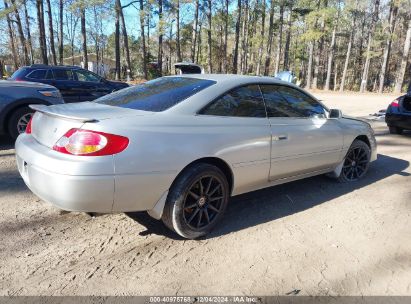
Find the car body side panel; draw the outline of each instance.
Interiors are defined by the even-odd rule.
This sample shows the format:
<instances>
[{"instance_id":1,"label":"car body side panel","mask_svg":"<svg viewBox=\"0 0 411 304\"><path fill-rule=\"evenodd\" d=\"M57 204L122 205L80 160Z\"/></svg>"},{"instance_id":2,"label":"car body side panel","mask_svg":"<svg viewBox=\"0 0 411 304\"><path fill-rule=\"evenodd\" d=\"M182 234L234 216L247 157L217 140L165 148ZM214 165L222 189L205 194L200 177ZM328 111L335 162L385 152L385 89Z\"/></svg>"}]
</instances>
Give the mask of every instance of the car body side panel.
<instances>
[{"instance_id":1,"label":"car body side panel","mask_svg":"<svg viewBox=\"0 0 411 304\"><path fill-rule=\"evenodd\" d=\"M216 157L226 162L230 167L234 176L233 195L250 191L267 183L270 165L270 147L271 137L268 120L264 118L237 118L202 116L183 116L179 119L166 123L167 119L163 114L159 113L150 117L141 117L134 122L130 119L124 120L107 120L98 124L86 123L83 128L96 130L109 129L114 133L128 137L130 141L129 146L126 150L115 156L116 192L115 209L121 209L117 204L121 204L121 208L129 209L133 206L137 206L136 198L146 194L139 193L141 187L132 187L141 183L141 174L156 184L156 190L144 187L148 193L155 191L158 198L152 202L152 208L164 191L168 190L171 184L181 170L194 161L206 157ZM155 123L156 119L163 121L160 125Z\"/></svg>"},{"instance_id":2,"label":"car body side panel","mask_svg":"<svg viewBox=\"0 0 411 304\"><path fill-rule=\"evenodd\" d=\"M322 118L270 118L271 127L273 134L273 139L272 144L270 180L275 180L307 173L334 167L340 160L340 155L343 145L343 134L341 126L337 120Z\"/></svg>"}]
</instances>

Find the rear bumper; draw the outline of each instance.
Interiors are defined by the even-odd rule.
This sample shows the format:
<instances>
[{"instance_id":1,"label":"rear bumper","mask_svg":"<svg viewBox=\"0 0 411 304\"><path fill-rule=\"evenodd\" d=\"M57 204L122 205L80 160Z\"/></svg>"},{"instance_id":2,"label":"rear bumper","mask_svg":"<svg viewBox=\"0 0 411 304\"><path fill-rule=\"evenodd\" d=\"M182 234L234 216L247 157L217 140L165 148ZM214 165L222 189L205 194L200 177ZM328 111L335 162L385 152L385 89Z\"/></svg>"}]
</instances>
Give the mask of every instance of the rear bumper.
<instances>
[{"instance_id":1,"label":"rear bumper","mask_svg":"<svg viewBox=\"0 0 411 304\"><path fill-rule=\"evenodd\" d=\"M25 183L33 193L43 200L61 209L70 211L108 213L113 212L142 211L153 209L156 204L170 185L176 173L166 172L161 172L119 175L114 173L114 156L88 157L79 157L62 154L40 144L31 135L23 134L18 137L15 147L18 170Z\"/></svg>"},{"instance_id":2,"label":"rear bumper","mask_svg":"<svg viewBox=\"0 0 411 304\"><path fill-rule=\"evenodd\" d=\"M411 112L410 114L400 113L386 113L385 120L388 126L393 126L405 129L411 129Z\"/></svg>"},{"instance_id":3,"label":"rear bumper","mask_svg":"<svg viewBox=\"0 0 411 304\"><path fill-rule=\"evenodd\" d=\"M80 168L69 158L65 160L59 159L54 151L37 143L32 136L23 134L17 138L16 145L16 157L18 169L24 181L31 191L43 200L56 206L61 209L72 211L108 213L112 211L114 200L114 174L98 175L83 175ZM78 170L77 174L73 174L72 169ZM84 172L90 171L83 167ZM84 162L81 166L88 166ZM107 164L101 164L107 167ZM103 162L107 162L106 158Z\"/></svg>"}]
</instances>

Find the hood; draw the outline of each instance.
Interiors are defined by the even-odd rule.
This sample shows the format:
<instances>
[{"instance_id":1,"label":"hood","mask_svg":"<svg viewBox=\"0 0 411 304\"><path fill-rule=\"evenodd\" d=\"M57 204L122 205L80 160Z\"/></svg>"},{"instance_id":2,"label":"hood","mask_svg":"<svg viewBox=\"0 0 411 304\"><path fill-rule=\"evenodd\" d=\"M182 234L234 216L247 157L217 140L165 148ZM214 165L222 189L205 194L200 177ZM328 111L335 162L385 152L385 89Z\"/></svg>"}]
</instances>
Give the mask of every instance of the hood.
<instances>
[{"instance_id":1,"label":"hood","mask_svg":"<svg viewBox=\"0 0 411 304\"><path fill-rule=\"evenodd\" d=\"M118 89L129 87L129 84L128 84L124 82L112 80L107 81L114 87Z\"/></svg>"},{"instance_id":2,"label":"hood","mask_svg":"<svg viewBox=\"0 0 411 304\"><path fill-rule=\"evenodd\" d=\"M0 88L17 87L24 87L39 88L41 89L46 88L51 89L56 88L50 85L34 82L20 81L6 80L2 80L4 81L0 81Z\"/></svg>"}]
</instances>

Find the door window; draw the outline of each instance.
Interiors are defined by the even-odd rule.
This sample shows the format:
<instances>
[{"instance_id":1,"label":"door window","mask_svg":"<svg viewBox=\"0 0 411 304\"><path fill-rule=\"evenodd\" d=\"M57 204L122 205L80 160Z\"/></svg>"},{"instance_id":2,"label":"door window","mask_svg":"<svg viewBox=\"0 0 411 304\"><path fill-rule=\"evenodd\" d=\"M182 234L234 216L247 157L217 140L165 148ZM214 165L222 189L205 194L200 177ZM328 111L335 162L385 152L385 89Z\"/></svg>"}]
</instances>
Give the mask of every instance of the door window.
<instances>
[{"instance_id":1,"label":"door window","mask_svg":"<svg viewBox=\"0 0 411 304\"><path fill-rule=\"evenodd\" d=\"M76 75L78 81L87 82L100 82L101 78L93 73L83 70L75 70L74 72Z\"/></svg>"},{"instance_id":2,"label":"door window","mask_svg":"<svg viewBox=\"0 0 411 304\"><path fill-rule=\"evenodd\" d=\"M286 100L278 90L278 86L272 85L260 85L261 89L267 109L267 115L270 117L303 117L300 111L294 108L291 103Z\"/></svg>"},{"instance_id":3,"label":"door window","mask_svg":"<svg viewBox=\"0 0 411 304\"><path fill-rule=\"evenodd\" d=\"M33 71L27 75L27 78L34 79L42 80L47 79L52 79L52 75L50 71L51 70L45 69L38 69Z\"/></svg>"},{"instance_id":4,"label":"door window","mask_svg":"<svg viewBox=\"0 0 411 304\"><path fill-rule=\"evenodd\" d=\"M264 103L258 85L250 85L237 88L230 91L215 101L210 104L200 112L200 114L207 115L242 117L266 117L266 113Z\"/></svg>"},{"instance_id":5,"label":"door window","mask_svg":"<svg viewBox=\"0 0 411 304\"><path fill-rule=\"evenodd\" d=\"M289 106L301 117L317 117L324 118L326 117L325 112L326 114L324 107L318 102L306 94L296 89L286 86L277 86L278 90L282 97L287 101Z\"/></svg>"},{"instance_id":6,"label":"door window","mask_svg":"<svg viewBox=\"0 0 411 304\"><path fill-rule=\"evenodd\" d=\"M67 69L54 69L53 72L55 81L56 80L73 80L73 74L71 70Z\"/></svg>"}]
</instances>

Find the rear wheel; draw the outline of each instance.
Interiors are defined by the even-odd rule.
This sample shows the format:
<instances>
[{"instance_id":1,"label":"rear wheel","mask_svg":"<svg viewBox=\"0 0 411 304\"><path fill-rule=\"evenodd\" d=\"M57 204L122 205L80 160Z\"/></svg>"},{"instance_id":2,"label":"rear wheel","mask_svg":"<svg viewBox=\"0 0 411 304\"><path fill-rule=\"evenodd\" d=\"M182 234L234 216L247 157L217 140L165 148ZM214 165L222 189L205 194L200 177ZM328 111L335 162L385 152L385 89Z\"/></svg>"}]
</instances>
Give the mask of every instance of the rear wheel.
<instances>
[{"instance_id":1,"label":"rear wheel","mask_svg":"<svg viewBox=\"0 0 411 304\"><path fill-rule=\"evenodd\" d=\"M399 134L399 135L403 133L403 129L395 126L389 126L389 130L390 134Z\"/></svg>"},{"instance_id":2,"label":"rear wheel","mask_svg":"<svg viewBox=\"0 0 411 304\"><path fill-rule=\"evenodd\" d=\"M343 182L349 182L356 181L363 177L367 173L369 166L370 161L371 151L369 147L365 142L358 140L354 140L344 159L343 166L340 174L337 178L338 181Z\"/></svg>"},{"instance_id":3,"label":"rear wheel","mask_svg":"<svg viewBox=\"0 0 411 304\"><path fill-rule=\"evenodd\" d=\"M8 131L10 135L13 139L17 138L19 134L24 133L29 122L31 118L34 113L33 110L28 107L21 107L23 108L19 108L12 113L8 121Z\"/></svg>"},{"instance_id":4,"label":"rear wheel","mask_svg":"<svg viewBox=\"0 0 411 304\"><path fill-rule=\"evenodd\" d=\"M164 209L162 219L165 225L180 235L185 238L194 239L207 234L216 226L221 219L226 208L229 196L229 186L226 177L217 167L207 164L198 164L185 170L172 185Z\"/></svg>"}]
</instances>

